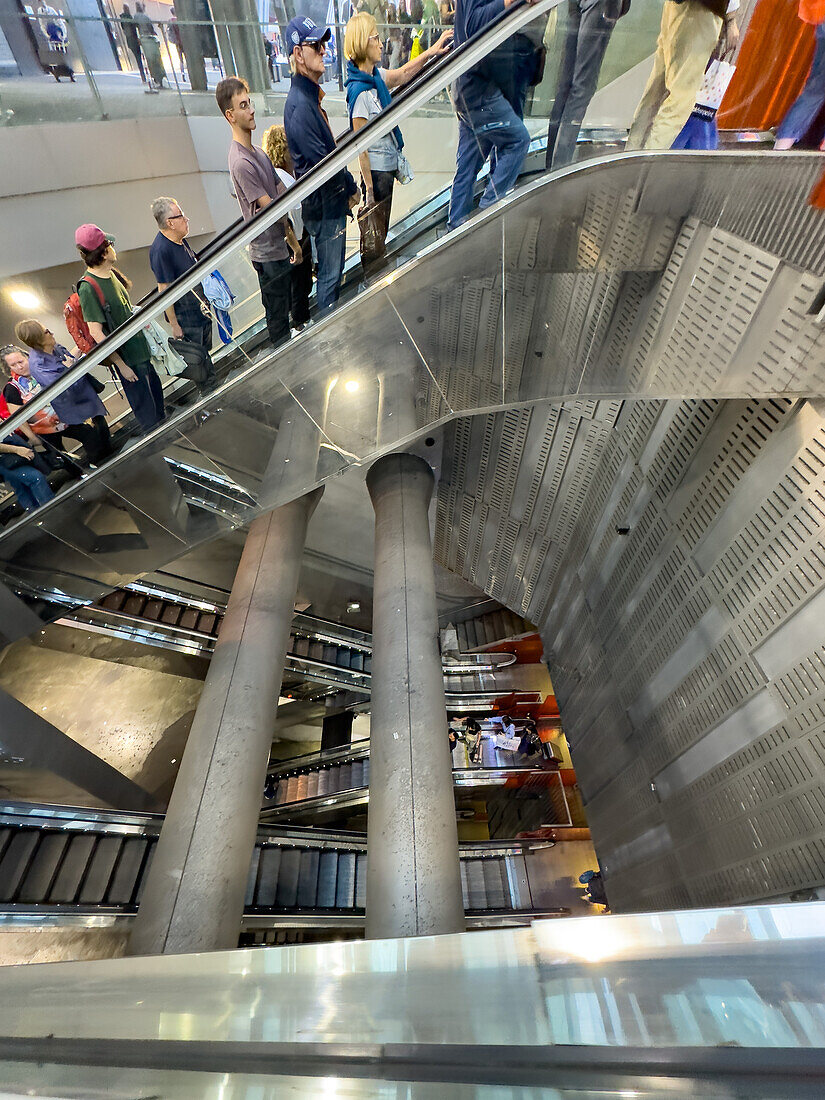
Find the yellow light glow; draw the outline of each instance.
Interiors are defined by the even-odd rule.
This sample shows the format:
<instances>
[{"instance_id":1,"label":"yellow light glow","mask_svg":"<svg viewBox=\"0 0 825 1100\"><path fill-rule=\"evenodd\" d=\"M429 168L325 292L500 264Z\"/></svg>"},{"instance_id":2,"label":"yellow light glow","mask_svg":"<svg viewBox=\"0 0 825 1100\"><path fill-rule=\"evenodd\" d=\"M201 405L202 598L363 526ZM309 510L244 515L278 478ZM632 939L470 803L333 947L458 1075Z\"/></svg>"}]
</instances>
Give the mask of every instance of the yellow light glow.
<instances>
[{"instance_id":1,"label":"yellow light glow","mask_svg":"<svg viewBox=\"0 0 825 1100\"><path fill-rule=\"evenodd\" d=\"M345 390L349 393L355 393L359 388L359 382L355 379L349 379L345 384Z\"/></svg>"},{"instance_id":2,"label":"yellow light glow","mask_svg":"<svg viewBox=\"0 0 825 1100\"><path fill-rule=\"evenodd\" d=\"M42 304L41 300L37 295L30 291L22 289L10 291L10 297L15 304L24 309L31 310L39 309Z\"/></svg>"}]
</instances>

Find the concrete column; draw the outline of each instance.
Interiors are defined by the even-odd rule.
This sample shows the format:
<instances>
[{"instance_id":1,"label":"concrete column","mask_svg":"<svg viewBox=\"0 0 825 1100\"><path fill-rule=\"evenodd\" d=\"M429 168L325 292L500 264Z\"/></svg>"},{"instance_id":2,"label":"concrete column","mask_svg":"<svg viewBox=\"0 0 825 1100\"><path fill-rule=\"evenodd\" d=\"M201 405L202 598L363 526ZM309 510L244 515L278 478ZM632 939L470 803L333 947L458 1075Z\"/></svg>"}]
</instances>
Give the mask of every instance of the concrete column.
<instances>
[{"instance_id":1,"label":"concrete column","mask_svg":"<svg viewBox=\"0 0 825 1100\"><path fill-rule=\"evenodd\" d=\"M435 479L426 461L409 454L390 454L372 465L366 480L375 513L375 541L370 772L370 800L368 826L367 938L423 935L456 932L465 929L457 833L442 670L438 644L438 628L428 509Z\"/></svg>"},{"instance_id":2,"label":"concrete column","mask_svg":"<svg viewBox=\"0 0 825 1100\"><path fill-rule=\"evenodd\" d=\"M237 944L251 854L254 845L285 660L307 524L321 494L320 489L255 520L250 529L186 748L128 948L131 955L194 952L234 948Z\"/></svg>"}]
</instances>

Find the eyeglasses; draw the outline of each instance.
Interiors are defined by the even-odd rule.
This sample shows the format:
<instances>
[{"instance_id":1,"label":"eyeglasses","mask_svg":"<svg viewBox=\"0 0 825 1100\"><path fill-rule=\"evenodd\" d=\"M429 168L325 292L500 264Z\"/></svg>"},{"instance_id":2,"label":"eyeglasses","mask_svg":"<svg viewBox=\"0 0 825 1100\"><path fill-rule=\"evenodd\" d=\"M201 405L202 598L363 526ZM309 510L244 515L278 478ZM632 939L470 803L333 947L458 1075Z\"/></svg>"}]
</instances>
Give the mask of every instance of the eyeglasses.
<instances>
[{"instance_id":1,"label":"eyeglasses","mask_svg":"<svg viewBox=\"0 0 825 1100\"><path fill-rule=\"evenodd\" d=\"M169 221L183 218L188 220L186 215L182 212L178 214L170 216L167 220Z\"/></svg>"},{"instance_id":2,"label":"eyeglasses","mask_svg":"<svg viewBox=\"0 0 825 1100\"><path fill-rule=\"evenodd\" d=\"M370 41L374 40L380 44L381 42L381 38L380 36L377 32L376 34L370 35L368 39Z\"/></svg>"},{"instance_id":3,"label":"eyeglasses","mask_svg":"<svg viewBox=\"0 0 825 1100\"><path fill-rule=\"evenodd\" d=\"M316 53L321 54L325 53L326 49L326 43L322 41L319 41L310 43L308 42L302 44L302 48L307 47L313 49Z\"/></svg>"}]
</instances>

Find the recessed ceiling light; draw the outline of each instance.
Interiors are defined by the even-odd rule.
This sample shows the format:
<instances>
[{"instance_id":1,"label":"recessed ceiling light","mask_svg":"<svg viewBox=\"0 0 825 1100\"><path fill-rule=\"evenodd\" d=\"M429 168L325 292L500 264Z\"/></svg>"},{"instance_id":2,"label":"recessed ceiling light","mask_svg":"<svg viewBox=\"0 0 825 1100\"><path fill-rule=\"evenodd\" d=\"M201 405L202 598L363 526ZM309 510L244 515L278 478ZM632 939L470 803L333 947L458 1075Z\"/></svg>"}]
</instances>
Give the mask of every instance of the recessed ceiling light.
<instances>
[{"instance_id":1,"label":"recessed ceiling light","mask_svg":"<svg viewBox=\"0 0 825 1100\"><path fill-rule=\"evenodd\" d=\"M356 392L359 388L359 382L355 379L351 379L345 382L345 390L350 393Z\"/></svg>"},{"instance_id":2,"label":"recessed ceiling light","mask_svg":"<svg viewBox=\"0 0 825 1100\"><path fill-rule=\"evenodd\" d=\"M350 600L347 604L347 613L354 613L360 611L361 606L360 601L354 600Z\"/></svg>"},{"instance_id":3,"label":"recessed ceiling light","mask_svg":"<svg viewBox=\"0 0 825 1100\"><path fill-rule=\"evenodd\" d=\"M25 309L38 309L42 305L41 300L37 295L30 291L21 289L22 290L14 290L10 292L10 297L15 304Z\"/></svg>"}]
</instances>

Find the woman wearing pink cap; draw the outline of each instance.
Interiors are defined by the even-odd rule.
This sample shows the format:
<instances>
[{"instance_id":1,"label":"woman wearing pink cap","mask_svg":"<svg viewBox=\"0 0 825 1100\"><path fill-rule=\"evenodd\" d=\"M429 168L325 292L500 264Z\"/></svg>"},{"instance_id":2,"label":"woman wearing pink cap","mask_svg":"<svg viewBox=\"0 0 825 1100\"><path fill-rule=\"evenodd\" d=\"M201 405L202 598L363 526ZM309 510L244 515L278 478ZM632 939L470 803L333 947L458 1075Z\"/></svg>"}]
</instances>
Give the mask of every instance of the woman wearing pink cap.
<instances>
[{"instance_id":1,"label":"woman wearing pink cap","mask_svg":"<svg viewBox=\"0 0 825 1100\"><path fill-rule=\"evenodd\" d=\"M84 318L93 339L98 343L130 318L134 309L128 294L132 282L115 267L117 255L113 246L114 238L93 224L84 224L77 229L75 236L76 246L87 267L77 290ZM109 357L123 383L124 393L141 427L147 432L166 418L161 382L152 364L148 345L141 331L124 341Z\"/></svg>"}]
</instances>

